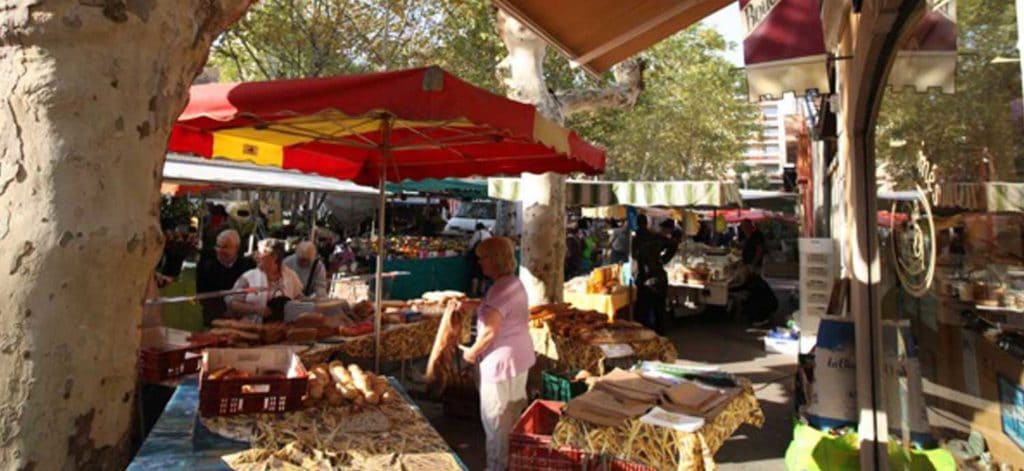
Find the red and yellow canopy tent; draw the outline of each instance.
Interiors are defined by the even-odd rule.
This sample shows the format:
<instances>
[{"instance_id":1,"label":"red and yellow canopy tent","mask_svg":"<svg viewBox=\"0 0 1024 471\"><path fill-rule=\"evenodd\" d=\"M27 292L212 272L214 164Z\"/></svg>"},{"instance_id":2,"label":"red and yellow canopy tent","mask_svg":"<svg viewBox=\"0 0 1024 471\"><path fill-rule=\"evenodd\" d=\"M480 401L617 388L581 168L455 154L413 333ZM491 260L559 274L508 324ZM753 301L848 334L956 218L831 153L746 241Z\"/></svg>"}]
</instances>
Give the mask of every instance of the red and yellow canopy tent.
<instances>
[{"instance_id":1,"label":"red and yellow canopy tent","mask_svg":"<svg viewBox=\"0 0 1024 471\"><path fill-rule=\"evenodd\" d=\"M169 144L169 151L254 163L333 177L371 185L386 181L546 172L599 174L604 170L604 151L583 141L576 134L542 117L533 106L515 102L469 84L436 67L400 71L335 77L226 84L192 86L189 103L173 129Z\"/></svg>"},{"instance_id":2,"label":"red and yellow canopy tent","mask_svg":"<svg viewBox=\"0 0 1024 471\"><path fill-rule=\"evenodd\" d=\"M190 91L190 101L171 132L169 151L289 169L379 186L381 199L378 220L378 234L384 234L384 183L431 178L510 175L547 172L601 174L605 164L605 151L582 140L576 134L541 116L533 106L515 102L467 83L435 66L408 70L333 77L193 86ZM381 287L385 244L378 244L376 287ZM381 290L376 289L376 345L379 350Z\"/></svg>"}]
</instances>

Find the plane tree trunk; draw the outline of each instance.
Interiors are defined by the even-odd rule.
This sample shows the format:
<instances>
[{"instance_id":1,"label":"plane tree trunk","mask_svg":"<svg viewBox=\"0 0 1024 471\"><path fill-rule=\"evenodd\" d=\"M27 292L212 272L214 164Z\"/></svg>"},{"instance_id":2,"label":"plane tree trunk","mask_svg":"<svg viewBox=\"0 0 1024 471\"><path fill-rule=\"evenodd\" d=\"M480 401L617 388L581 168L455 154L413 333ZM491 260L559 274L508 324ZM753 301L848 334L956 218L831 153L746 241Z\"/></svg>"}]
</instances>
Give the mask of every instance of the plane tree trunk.
<instances>
[{"instance_id":1,"label":"plane tree trunk","mask_svg":"<svg viewBox=\"0 0 1024 471\"><path fill-rule=\"evenodd\" d=\"M244 12L251 0L83 0L77 1L9 0L0 11L0 217L0 377L6 379L0 389L0 469L121 469L128 457L142 298L163 244L159 222L159 186L169 130L188 98L188 88L205 63L211 41Z\"/></svg>"},{"instance_id":2,"label":"plane tree trunk","mask_svg":"<svg viewBox=\"0 0 1024 471\"><path fill-rule=\"evenodd\" d=\"M632 107L643 87L642 75L643 63L637 60L626 61L614 70L615 84L606 88L574 90L552 94L544 79L543 64L547 46L543 40L524 25L499 9L497 13L496 28L509 53L498 65L497 74L506 86L509 98L536 106L540 113L554 122L562 124L566 116L579 112L611 107ZM566 227L566 180L564 175L549 173L539 175L524 173L521 177L523 215L521 241L521 263L520 278L526 287L531 305L562 301L563 292Z\"/></svg>"}]
</instances>

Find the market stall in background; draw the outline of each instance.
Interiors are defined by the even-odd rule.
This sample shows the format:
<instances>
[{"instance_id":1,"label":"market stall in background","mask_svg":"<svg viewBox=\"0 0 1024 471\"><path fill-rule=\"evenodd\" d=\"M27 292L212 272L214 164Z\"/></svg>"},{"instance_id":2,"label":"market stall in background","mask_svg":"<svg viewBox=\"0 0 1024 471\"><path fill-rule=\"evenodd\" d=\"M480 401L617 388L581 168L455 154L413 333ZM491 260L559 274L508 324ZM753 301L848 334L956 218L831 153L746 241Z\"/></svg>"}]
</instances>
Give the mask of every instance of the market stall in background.
<instances>
[{"instance_id":1,"label":"market stall in background","mask_svg":"<svg viewBox=\"0 0 1024 471\"><path fill-rule=\"evenodd\" d=\"M268 303L271 316L256 322L246 319L213 319L213 329L180 339L180 331L156 336L146 352L163 382L200 370L198 407L203 418L263 412L291 412L285 415L203 420L199 424L219 435L248 441L248 451L223 458L233 465L334 467L358 459L402 460L401 467L441 469L464 467L457 458L451 458L430 427L397 430L416 421L407 404L389 409L389 404L402 401L404 393L396 382L366 372L357 364L347 364L331 358L360 359L380 373L382 361L400 361L404 368L405 360L435 355L433 341L454 328L469 335L470 328L449 321L463 292L426 293L415 302L385 301L385 279L412 275L408 272L383 272L389 249L409 258L452 253L462 247L443 243L432 247L430 239L387 239L385 182L441 177L551 171L596 173L603 169L604 153L535 113L534 107L503 99L466 83L435 67L357 76L198 86L192 88L192 99L176 125L169 147L173 151L321 174L378 185L378 211L374 226L377 258L371 300L311 297ZM196 443L156 452L160 459L195 461ZM339 428L357 428L358 423L381 435L337 436ZM329 430L302 419L306 413L337 424ZM357 283L350 283L346 295L358 297ZM269 289L254 287L240 290L245 295ZM366 82L378 87L377 94L366 91ZM421 456L421 451L442 452L433 456ZM437 274L419 273L415 276L437 278ZM194 353L205 349L200 363ZM160 299L151 305L176 301ZM222 292L198 297L234 294Z\"/></svg>"}]
</instances>

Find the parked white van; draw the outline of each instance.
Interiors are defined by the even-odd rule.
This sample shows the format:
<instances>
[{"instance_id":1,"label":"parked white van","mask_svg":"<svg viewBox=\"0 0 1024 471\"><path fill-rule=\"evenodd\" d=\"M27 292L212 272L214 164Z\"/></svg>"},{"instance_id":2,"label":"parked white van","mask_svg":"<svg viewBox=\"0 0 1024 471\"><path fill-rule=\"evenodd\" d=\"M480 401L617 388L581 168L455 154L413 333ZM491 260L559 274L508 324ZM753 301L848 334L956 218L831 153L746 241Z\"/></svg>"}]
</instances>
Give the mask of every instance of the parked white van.
<instances>
[{"instance_id":1,"label":"parked white van","mask_svg":"<svg viewBox=\"0 0 1024 471\"><path fill-rule=\"evenodd\" d=\"M519 234L521 228L520 224L521 218L521 204L505 201L484 199L486 200L474 200L461 203L455 213L448 221L442 234L453 236L470 234L474 232L477 224L482 223L491 233L496 233L496 227L504 225L498 222L507 223L507 227L513 228L513 234ZM511 221L503 221L502 218L511 218Z\"/></svg>"}]
</instances>

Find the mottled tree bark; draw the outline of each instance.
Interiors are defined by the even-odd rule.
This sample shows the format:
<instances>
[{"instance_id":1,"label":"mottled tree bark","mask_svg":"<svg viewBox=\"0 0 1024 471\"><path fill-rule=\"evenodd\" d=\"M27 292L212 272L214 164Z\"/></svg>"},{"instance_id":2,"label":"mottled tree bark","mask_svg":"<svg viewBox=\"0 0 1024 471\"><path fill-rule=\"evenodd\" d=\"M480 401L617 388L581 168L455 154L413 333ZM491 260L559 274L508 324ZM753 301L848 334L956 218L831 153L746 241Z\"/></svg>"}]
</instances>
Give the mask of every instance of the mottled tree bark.
<instances>
[{"instance_id":1,"label":"mottled tree bark","mask_svg":"<svg viewBox=\"0 0 1024 471\"><path fill-rule=\"evenodd\" d=\"M161 169L170 127L187 101L189 85L204 65L212 39L243 12L251 0L82 0L78 1L8 0L0 5L0 184L0 376L6 380L0 388L0 469L120 469L125 465L129 443L142 298L163 244L158 218Z\"/></svg>"},{"instance_id":2,"label":"mottled tree bark","mask_svg":"<svg viewBox=\"0 0 1024 471\"><path fill-rule=\"evenodd\" d=\"M543 40L517 20L498 10L496 28L510 54L498 64L497 74L507 88L509 98L534 105L545 117L559 124L564 123L564 117L577 112L609 107L631 107L643 88L642 74L643 64L636 60L627 61L615 69L616 85L603 89L577 90L552 94L544 80L543 63L547 47ZM521 263L520 278L526 287L531 305L562 301L563 292L566 222L565 175L546 173L541 175L521 174L523 215L521 241Z\"/></svg>"}]
</instances>

